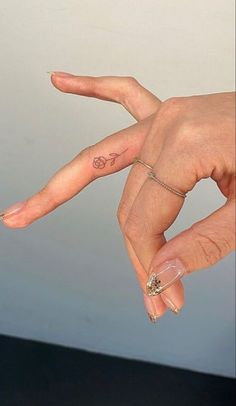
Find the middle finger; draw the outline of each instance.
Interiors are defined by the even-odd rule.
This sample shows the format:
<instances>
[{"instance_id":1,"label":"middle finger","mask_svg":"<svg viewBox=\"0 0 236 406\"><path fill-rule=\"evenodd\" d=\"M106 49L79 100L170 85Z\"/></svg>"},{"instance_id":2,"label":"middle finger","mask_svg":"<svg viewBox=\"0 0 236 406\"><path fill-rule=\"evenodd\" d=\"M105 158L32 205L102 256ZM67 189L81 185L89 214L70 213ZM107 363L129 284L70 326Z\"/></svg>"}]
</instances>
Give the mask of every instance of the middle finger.
<instances>
[{"instance_id":1,"label":"middle finger","mask_svg":"<svg viewBox=\"0 0 236 406\"><path fill-rule=\"evenodd\" d=\"M184 292L182 283L178 282L174 287L168 290L163 294L152 297L146 297L146 289L147 271L150 264L145 261L144 263L140 263L140 258L138 259L134 248L124 232L123 234L128 250L134 252L137 259L135 268L144 296L144 301L147 307L154 306L159 316L163 314L164 310L162 306L163 301L174 313L177 313L177 308L174 303L178 302L178 310L182 307L184 300ZM118 212L118 216L121 227L123 230L135 199L139 192L147 177L147 173L151 170L138 162L132 168L127 179L119 207ZM146 138L139 156L140 159L151 166L153 166L161 152L165 136L165 132L163 128L166 124L157 113L150 128L150 131ZM156 241L156 250L160 249L166 242L164 235ZM153 258L149 258L150 263Z\"/></svg>"}]
</instances>

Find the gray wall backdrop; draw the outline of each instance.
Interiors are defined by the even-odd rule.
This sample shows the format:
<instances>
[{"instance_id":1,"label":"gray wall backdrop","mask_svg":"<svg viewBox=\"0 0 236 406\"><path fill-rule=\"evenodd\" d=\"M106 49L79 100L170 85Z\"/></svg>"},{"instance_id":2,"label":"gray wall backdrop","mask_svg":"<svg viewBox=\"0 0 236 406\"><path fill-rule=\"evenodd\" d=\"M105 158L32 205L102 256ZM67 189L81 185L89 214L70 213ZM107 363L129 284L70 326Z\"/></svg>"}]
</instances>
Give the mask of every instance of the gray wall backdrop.
<instances>
[{"instance_id":1,"label":"gray wall backdrop","mask_svg":"<svg viewBox=\"0 0 236 406\"><path fill-rule=\"evenodd\" d=\"M120 105L59 93L51 85L47 70L63 70L82 75L132 75L162 99L174 96L230 91L234 90L234 0L214 0L98 0L23 0L0 1L0 89L0 186L0 203L2 208L26 198L38 190L56 170L70 160L84 147L115 131L135 122ZM184 280L186 291L186 305L179 317L169 312L156 325L149 322L144 310L140 288L126 252L116 218L116 211L129 168L88 186L82 193L54 212L25 229L13 230L0 226L0 333L23 337L132 358L145 360L233 377L235 360L234 351L234 258L231 254L211 269L198 271ZM166 236L171 237L220 206L224 201L213 181L205 180L197 185L186 201L183 211Z\"/></svg>"}]
</instances>

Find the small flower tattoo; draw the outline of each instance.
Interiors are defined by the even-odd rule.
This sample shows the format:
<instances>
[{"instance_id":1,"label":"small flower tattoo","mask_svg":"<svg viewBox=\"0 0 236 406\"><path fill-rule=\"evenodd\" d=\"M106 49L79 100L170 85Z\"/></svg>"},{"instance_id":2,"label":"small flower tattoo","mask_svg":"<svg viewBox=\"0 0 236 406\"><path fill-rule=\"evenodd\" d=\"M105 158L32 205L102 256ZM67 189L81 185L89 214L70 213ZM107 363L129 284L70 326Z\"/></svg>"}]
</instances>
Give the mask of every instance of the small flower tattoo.
<instances>
[{"instance_id":1,"label":"small flower tattoo","mask_svg":"<svg viewBox=\"0 0 236 406\"><path fill-rule=\"evenodd\" d=\"M93 161L93 167L97 169L103 169L105 167L107 160L105 157L101 156L99 157L95 157Z\"/></svg>"},{"instance_id":2,"label":"small flower tattoo","mask_svg":"<svg viewBox=\"0 0 236 406\"><path fill-rule=\"evenodd\" d=\"M120 153L121 154L113 153L109 153L110 158L107 158L103 156L99 156L94 158L93 161L93 167L97 169L102 169L106 166L107 162L111 161L110 162L110 166L112 166L115 164L115 160L121 155L125 152L126 152L128 148L127 149Z\"/></svg>"}]
</instances>

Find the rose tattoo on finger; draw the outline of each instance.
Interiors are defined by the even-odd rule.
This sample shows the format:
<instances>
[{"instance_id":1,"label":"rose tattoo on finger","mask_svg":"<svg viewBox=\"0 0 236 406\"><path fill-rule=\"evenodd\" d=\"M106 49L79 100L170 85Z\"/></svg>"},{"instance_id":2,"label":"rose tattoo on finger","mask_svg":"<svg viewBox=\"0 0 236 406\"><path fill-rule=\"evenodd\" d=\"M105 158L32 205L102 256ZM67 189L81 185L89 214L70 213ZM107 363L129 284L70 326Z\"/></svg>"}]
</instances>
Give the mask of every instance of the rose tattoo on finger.
<instances>
[{"instance_id":1,"label":"rose tattoo on finger","mask_svg":"<svg viewBox=\"0 0 236 406\"><path fill-rule=\"evenodd\" d=\"M112 166L115 164L115 160L125 152L127 151L127 149L120 153L120 154L112 152L113 153L109 153L110 158L107 158L103 156L99 156L94 158L93 161L93 167L97 169L102 169L106 166L108 162L110 162L110 166Z\"/></svg>"}]
</instances>

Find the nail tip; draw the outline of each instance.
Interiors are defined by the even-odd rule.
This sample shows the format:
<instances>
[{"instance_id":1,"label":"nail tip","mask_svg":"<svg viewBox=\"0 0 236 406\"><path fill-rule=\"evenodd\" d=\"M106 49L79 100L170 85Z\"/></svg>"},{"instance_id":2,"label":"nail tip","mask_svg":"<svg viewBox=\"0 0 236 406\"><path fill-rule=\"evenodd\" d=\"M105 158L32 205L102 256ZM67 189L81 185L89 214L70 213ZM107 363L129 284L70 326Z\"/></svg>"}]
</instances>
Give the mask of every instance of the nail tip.
<instances>
[{"instance_id":1,"label":"nail tip","mask_svg":"<svg viewBox=\"0 0 236 406\"><path fill-rule=\"evenodd\" d=\"M156 316L150 313L148 313L149 320L153 323L156 323L159 317L160 316Z\"/></svg>"},{"instance_id":2,"label":"nail tip","mask_svg":"<svg viewBox=\"0 0 236 406\"><path fill-rule=\"evenodd\" d=\"M180 309L176 308L175 309L171 309L171 310L175 315L179 315L180 311Z\"/></svg>"},{"instance_id":3,"label":"nail tip","mask_svg":"<svg viewBox=\"0 0 236 406\"><path fill-rule=\"evenodd\" d=\"M161 264L151 267L150 274L146 283L146 291L149 296L153 296L157 295L161 293L178 280L183 277L186 271L184 266L181 261L177 258L173 259L167 260Z\"/></svg>"},{"instance_id":4,"label":"nail tip","mask_svg":"<svg viewBox=\"0 0 236 406\"><path fill-rule=\"evenodd\" d=\"M18 214L24 207L26 203L26 201L21 201L19 202L18 202L5 209L3 213L2 211L0 214L0 220L10 217L10 216Z\"/></svg>"}]
</instances>

